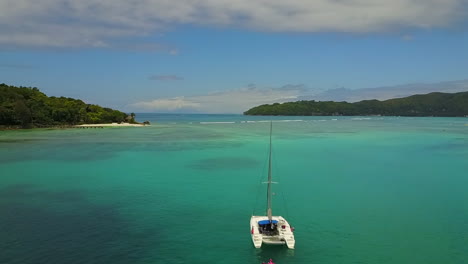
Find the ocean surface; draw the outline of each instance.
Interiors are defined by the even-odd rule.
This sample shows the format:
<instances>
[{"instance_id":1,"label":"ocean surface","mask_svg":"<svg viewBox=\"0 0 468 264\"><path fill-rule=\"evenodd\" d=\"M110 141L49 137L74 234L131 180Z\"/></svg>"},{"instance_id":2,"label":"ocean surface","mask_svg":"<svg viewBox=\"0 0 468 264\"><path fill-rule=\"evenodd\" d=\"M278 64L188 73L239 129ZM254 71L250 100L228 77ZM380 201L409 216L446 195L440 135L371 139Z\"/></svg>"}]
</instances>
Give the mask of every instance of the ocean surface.
<instances>
[{"instance_id":1,"label":"ocean surface","mask_svg":"<svg viewBox=\"0 0 468 264\"><path fill-rule=\"evenodd\" d=\"M333 264L360 263L457 264L468 263L468 118L348 117L255 117L236 115L193 115L137 114L138 121L149 120L153 126L141 127L90 129L49 129L0 131L0 263L5 264L146 263L216 263L257 264L272 258L278 264L308 263ZM255 249L251 242L249 221L252 214L264 214L267 166L269 126L269 119L273 119L273 179L279 183L274 185L273 214L285 216L295 228L296 250L273 246Z\"/></svg>"}]
</instances>

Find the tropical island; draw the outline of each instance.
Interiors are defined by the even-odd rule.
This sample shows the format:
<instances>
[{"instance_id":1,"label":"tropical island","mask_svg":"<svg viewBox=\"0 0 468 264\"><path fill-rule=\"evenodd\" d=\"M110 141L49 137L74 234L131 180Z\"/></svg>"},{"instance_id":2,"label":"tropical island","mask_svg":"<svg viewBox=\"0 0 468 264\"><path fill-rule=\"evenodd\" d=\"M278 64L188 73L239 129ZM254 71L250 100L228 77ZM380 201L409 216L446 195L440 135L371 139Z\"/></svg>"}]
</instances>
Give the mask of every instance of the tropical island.
<instances>
[{"instance_id":1,"label":"tropical island","mask_svg":"<svg viewBox=\"0 0 468 264\"><path fill-rule=\"evenodd\" d=\"M354 103L326 101L302 101L281 103L267 104L254 107L244 112L244 115L278 115L301 116L366 116L370 115L391 116L410 116L421 117L426 116L449 117L464 117L468 116L468 92L448 93L433 92L425 95L415 95L403 98L390 99L385 101L373 100L366 100Z\"/></svg>"},{"instance_id":2,"label":"tropical island","mask_svg":"<svg viewBox=\"0 0 468 264\"><path fill-rule=\"evenodd\" d=\"M121 126L124 122L129 125L144 125L135 121L135 113L129 115L120 111L91 104L87 104L80 100L71 98L48 96L41 92L35 87L19 87L0 84L0 128L31 128L44 127L73 126L87 124L98 124L106 126L113 123L117 126Z\"/></svg>"}]
</instances>

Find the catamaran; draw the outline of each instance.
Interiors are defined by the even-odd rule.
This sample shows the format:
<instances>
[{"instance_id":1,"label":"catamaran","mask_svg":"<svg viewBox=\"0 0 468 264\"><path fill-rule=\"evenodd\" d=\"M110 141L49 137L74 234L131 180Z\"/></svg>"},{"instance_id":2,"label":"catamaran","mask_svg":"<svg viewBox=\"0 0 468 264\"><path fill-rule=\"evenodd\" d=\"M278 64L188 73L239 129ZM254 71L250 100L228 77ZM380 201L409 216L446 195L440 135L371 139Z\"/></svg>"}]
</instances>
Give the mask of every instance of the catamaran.
<instances>
[{"instance_id":1,"label":"catamaran","mask_svg":"<svg viewBox=\"0 0 468 264\"><path fill-rule=\"evenodd\" d=\"M293 232L294 230L289 224L285 218L281 216L273 216L272 211L272 174L271 170L272 166L272 121L270 124L270 137L269 160L268 172L267 191L267 203L266 216L252 216L250 221L251 231L251 237L255 248L260 248L262 244L277 245L282 245L286 244L289 249L294 249L295 244L295 240Z\"/></svg>"}]
</instances>

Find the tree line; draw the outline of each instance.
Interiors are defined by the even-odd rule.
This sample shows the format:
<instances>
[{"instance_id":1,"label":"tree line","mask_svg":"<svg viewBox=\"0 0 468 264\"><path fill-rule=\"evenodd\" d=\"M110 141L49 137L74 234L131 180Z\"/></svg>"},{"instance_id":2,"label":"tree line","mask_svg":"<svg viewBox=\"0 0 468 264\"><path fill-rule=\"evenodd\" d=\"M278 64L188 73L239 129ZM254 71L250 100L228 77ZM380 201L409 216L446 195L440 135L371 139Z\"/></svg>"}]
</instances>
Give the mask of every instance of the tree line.
<instances>
[{"instance_id":1,"label":"tree line","mask_svg":"<svg viewBox=\"0 0 468 264\"><path fill-rule=\"evenodd\" d=\"M104 108L100 106L91 104L87 104L80 100L71 98L61 97L49 97L40 91L35 87L17 87L4 84L0 84L0 126L9 127L21 127L25 128L36 127L42 127L66 125L74 125L87 123L94 124L98 123L127 122L135 122L133 112L130 117L125 113L109 108Z\"/></svg>"},{"instance_id":2,"label":"tree line","mask_svg":"<svg viewBox=\"0 0 468 264\"><path fill-rule=\"evenodd\" d=\"M445 93L436 92L423 95L415 95L403 98L390 99L385 101L373 100L366 100L354 103L326 101L302 101L281 103L267 104L254 107L243 113L246 115L281 115L304 116L338 116L336 115L349 116L377 115L388 116L421 116L457 117L468 116L468 92L450 93Z\"/></svg>"}]
</instances>

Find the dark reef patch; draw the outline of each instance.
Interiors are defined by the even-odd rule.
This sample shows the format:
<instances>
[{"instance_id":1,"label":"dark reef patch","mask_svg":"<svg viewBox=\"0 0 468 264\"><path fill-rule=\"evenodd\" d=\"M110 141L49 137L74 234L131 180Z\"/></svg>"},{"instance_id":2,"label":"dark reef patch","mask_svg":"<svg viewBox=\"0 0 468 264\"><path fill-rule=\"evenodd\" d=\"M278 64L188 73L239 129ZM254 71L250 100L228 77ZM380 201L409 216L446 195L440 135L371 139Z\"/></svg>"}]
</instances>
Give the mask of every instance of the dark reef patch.
<instances>
[{"instance_id":1,"label":"dark reef patch","mask_svg":"<svg viewBox=\"0 0 468 264\"><path fill-rule=\"evenodd\" d=\"M16 185L0 189L0 263L40 264L45 263L49 264L62 263L72 264L79 263L111 263L115 264L126 263L141 263L148 257L150 248L158 247L160 235L153 230L146 229L137 231L131 230L127 220L123 219L114 207L110 206L93 204L86 199L80 191L52 191L39 189L32 185Z\"/></svg>"},{"instance_id":2,"label":"dark reef patch","mask_svg":"<svg viewBox=\"0 0 468 264\"><path fill-rule=\"evenodd\" d=\"M449 142L436 144L426 146L427 150L432 151L442 152L445 151L456 151L465 152L468 148L468 140L461 138L457 138Z\"/></svg>"}]
</instances>

